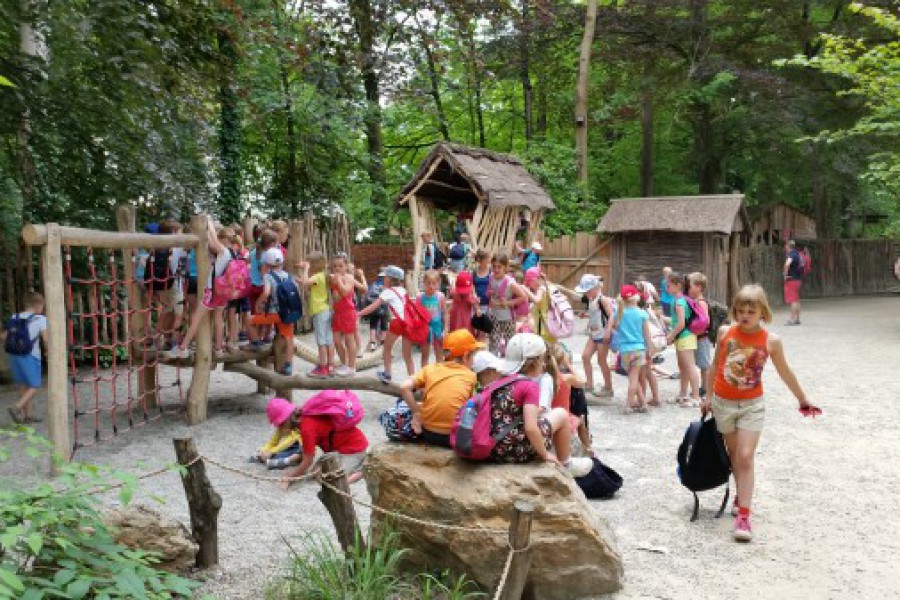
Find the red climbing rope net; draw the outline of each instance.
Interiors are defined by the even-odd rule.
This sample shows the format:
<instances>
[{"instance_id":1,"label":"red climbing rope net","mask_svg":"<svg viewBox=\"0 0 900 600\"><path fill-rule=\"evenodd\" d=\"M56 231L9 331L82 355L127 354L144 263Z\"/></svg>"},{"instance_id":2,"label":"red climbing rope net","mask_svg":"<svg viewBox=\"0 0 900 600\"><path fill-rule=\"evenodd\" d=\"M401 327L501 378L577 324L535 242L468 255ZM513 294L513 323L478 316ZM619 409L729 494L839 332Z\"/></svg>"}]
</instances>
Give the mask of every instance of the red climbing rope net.
<instances>
[{"instance_id":1,"label":"red climbing rope net","mask_svg":"<svg viewBox=\"0 0 900 600\"><path fill-rule=\"evenodd\" d=\"M64 262L68 357L73 416L72 455L80 448L113 438L124 432L158 419L165 414L180 411L185 402L180 368L160 369L159 351L177 335L175 312L184 308L183 292L185 288L183 260L173 270L170 266L171 250L140 251L136 252L86 248L73 259L72 248L65 247ZM133 255L135 277L126 278L125 259ZM139 304L129 303L129 296L143 299ZM142 320L144 326L135 327Z\"/></svg>"}]
</instances>

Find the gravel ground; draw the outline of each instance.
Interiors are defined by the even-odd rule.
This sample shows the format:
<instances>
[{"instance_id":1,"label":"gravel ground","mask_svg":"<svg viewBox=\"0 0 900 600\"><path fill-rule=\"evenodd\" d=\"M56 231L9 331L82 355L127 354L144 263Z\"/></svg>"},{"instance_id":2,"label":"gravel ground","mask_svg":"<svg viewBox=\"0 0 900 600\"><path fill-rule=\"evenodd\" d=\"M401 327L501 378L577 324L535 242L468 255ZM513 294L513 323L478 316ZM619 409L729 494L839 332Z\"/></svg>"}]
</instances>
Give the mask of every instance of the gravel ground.
<instances>
[{"instance_id":1,"label":"gravel ground","mask_svg":"<svg viewBox=\"0 0 900 600\"><path fill-rule=\"evenodd\" d=\"M882 517L900 510L900 489L892 457L900 429L896 389L889 365L900 364L900 346L896 342L900 321L894 297L805 302L802 327L784 328L785 313L777 314L772 330L783 335L788 358L812 400L824 408L825 415L815 420L801 418L792 397L770 366L765 373L769 410L757 462L757 491L754 509L755 542L741 546L730 541L730 519L712 519L721 496L718 491L701 494L701 520L689 523L692 496L675 479L675 451L695 411L666 405L645 415L622 415L620 404L592 408L592 429L600 456L626 478L624 487L614 500L593 502L615 531L625 564L625 587L611 599L659 598L793 598L898 597L895 558L900 547L892 528L883 526ZM225 501L220 516L220 567L206 574L202 591L220 599L261 599L263 586L284 567L287 554L282 538L293 539L315 530L334 537L327 512L315 497L318 486L306 482L282 493L272 482L258 481L208 466L211 480ZM79 450L76 459L142 473L174 460L171 438L193 435L202 453L227 464L265 475L263 468L246 464L247 457L270 433L264 414L266 397L255 394L255 383L240 375L215 371L210 386L210 419L189 429L174 414L98 445ZM167 473L144 482L135 499L187 523L187 506L178 476ZM384 440L374 416L394 400L374 393L361 393L367 416L362 426L374 443ZM44 478L42 467L22 457L0 467L0 477L13 476L22 482ZM675 394L677 382L660 381L663 399ZM13 397L12 387L0 391L4 408ZM621 399L626 381L616 375L617 399ZM359 498L368 499L363 483L353 487ZM365 528L369 512L361 507L358 515ZM581 349L583 337L572 338L570 347ZM675 359L669 350L665 366L671 369ZM8 424L6 410L1 411L0 426ZM398 361L394 374L405 373Z\"/></svg>"}]
</instances>

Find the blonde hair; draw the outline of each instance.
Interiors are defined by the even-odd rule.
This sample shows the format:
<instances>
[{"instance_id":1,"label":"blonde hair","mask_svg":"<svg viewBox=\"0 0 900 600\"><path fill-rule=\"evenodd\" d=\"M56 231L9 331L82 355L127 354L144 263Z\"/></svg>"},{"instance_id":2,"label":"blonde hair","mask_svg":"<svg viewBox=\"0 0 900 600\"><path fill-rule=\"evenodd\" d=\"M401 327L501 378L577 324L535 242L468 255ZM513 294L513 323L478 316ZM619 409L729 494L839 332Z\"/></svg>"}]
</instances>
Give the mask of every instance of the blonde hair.
<instances>
[{"instance_id":1,"label":"blonde hair","mask_svg":"<svg viewBox=\"0 0 900 600\"><path fill-rule=\"evenodd\" d=\"M742 287L738 293L733 298L729 314L733 321L737 321L737 309L750 305L758 307L761 313L762 320L767 323L771 323L772 319L772 313L767 296L763 288L757 284L749 284Z\"/></svg>"},{"instance_id":2,"label":"blonde hair","mask_svg":"<svg viewBox=\"0 0 900 600\"><path fill-rule=\"evenodd\" d=\"M234 231L229 227L220 227L217 231L217 239L221 242L226 242L231 243L232 239L234 236Z\"/></svg>"},{"instance_id":3,"label":"blonde hair","mask_svg":"<svg viewBox=\"0 0 900 600\"><path fill-rule=\"evenodd\" d=\"M325 266L325 257L323 253L318 251L312 251L308 256L308 261L311 266L320 268Z\"/></svg>"},{"instance_id":4,"label":"blonde hair","mask_svg":"<svg viewBox=\"0 0 900 600\"><path fill-rule=\"evenodd\" d=\"M707 288L708 279L703 273L699 272L694 272L687 276L689 285L698 285L701 289L701 291L705 292Z\"/></svg>"},{"instance_id":5,"label":"blonde hair","mask_svg":"<svg viewBox=\"0 0 900 600\"><path fill-rule=\"evenodd\" d=\"M493 255L492 259L492 263L496 262L504 266L508 267L509 263L509 257L506 253L502 252L498 252Z\"/></svg>"},{"instance_id":6,"label":"blonde hair","mask_svg":"<svg viewBox=\"0 0 900 600\"><path fill-rule=\"evenodd\" d=\"M41 307L45 305L45 301L43 296L40 293L31 291L25 294L23 298L23 304L25 308L31 309Z\"/></svg>"},{"instance_id":7,"label":"blonde hair","mask_svg":"<svg viewBox=\"0 0 900 600\"><path fill-rule=\"evenodd\" d=\"M279 233L288 231L288 226L286 222L282 220L276 220L271 223L272 229Z\"/></svg>"},{"instance_id":8,"label":"blonde hair","mask_svg":"<svg viewBox=\"0 0 900 600\"><path fill-rule=\"evenodd\" d=\"M424 273L423 277L423 281L432 281L440 284L440 274L435 270L429 270Z\"/></svg>"}]
</instances>

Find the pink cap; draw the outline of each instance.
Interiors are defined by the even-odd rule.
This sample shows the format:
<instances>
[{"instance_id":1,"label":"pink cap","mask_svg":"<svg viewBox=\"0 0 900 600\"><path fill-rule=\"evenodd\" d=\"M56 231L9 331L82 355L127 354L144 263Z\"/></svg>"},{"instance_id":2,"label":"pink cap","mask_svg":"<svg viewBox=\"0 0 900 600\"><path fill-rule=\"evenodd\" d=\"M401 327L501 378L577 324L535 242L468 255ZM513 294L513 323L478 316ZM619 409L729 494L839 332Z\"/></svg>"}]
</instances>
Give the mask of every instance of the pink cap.
<instances>
[{"instance_id":1,"label":"pink cap","mask_svg":"<svg viewBox=\"0 0 900 600\"><path fill-rule=\"evenodd\" d=\"M524 274L524 278L526 281L540 278L542 274L540 267L532 267L527 269Z\"/></svg>"},{"instance_id":2,"label":"pink cap","mask_svg":"<svg viewBox=\"0 0 900 600\"><path fill-rule=\"evenodd\" d=\"M266 410L269 422L274 426L278 427L288 420L297 408L294 404L283 398L272 398L267 405Z\"/></svg>"}]
</instances>

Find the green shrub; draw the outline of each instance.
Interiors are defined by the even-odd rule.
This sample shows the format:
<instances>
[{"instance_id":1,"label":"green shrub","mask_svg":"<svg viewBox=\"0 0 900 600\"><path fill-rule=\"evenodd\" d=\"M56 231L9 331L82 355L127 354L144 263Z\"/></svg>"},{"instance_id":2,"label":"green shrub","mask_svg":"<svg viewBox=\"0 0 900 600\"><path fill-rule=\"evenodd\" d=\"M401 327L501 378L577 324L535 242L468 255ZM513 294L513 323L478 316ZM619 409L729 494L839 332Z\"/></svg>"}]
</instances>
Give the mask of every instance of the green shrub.
<instances>
[{"instance_id":1,"label":"green shrub","mask_svg":"<svg viewBox=\"0 0 900 600\"><path fill-rule=\"evenodd\" d=\"M13 481L0 478L0 599L15 598L19 600L38 600L42 598L158 600L190 596L199 583L154 568L158 559L154 554L125 547L115 542L102 520L94 494L113 485L121 485L120 499L124 505L130 501L137 482L134 476L84 464L59 462L60 474L54 481L19 490ZM23 454L36 459L50 454L50 444L30 429L19 428L12 430L0 430L0 462L7 462L12 454L8 446L21 446Z\"/></svg>"}]
</instances>

